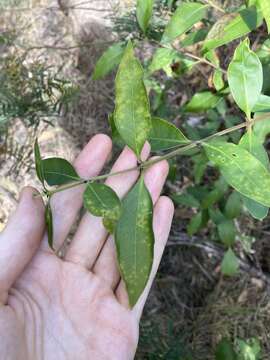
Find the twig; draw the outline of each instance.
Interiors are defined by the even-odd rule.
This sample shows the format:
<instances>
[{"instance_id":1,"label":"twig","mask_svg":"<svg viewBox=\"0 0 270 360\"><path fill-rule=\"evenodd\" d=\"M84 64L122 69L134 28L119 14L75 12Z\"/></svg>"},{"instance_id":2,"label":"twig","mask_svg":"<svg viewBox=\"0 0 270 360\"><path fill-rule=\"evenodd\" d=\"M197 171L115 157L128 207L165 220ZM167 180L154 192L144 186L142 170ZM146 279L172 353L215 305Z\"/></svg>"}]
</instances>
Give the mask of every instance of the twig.
<instances>
[{"instance_id":1,"label":"twig","mask_svg":"<svg viewBox=\"0 0 270 360\"><path fill-rule=\"evenodd\" d=\"M184 154L186 152L210 140L230 133L240 129L245 128L256 122L264 120L269 119L269 115L260 117L242 123L232 127L218 132L214 134L204 138L190 143L164 155L158 157L154 159L143 162L137 166L124 170L117 172L108 173L91 178L87 180L83 179L78 179L80 180L64 185L60 186L57 188L48 192L48 195L51 196L56 193L62 191L84 184L86 184L94 181L103 180L113 176L124 174L128 172L135 171L140 171L144 170L157 163L161 161L170 159L178 155Z\"/></svg>"},{"instance_id":2,"label":"twig","mask_svg":"<svg viewBox=\"0 0 270 360\"><path fill-rule=\"evenodd\" d=\"M226 13L226 11L218 5L211 0L204 0L204 2L214 8L218 11L224 13L222 14Z\"/></svg>"}]
</instances>

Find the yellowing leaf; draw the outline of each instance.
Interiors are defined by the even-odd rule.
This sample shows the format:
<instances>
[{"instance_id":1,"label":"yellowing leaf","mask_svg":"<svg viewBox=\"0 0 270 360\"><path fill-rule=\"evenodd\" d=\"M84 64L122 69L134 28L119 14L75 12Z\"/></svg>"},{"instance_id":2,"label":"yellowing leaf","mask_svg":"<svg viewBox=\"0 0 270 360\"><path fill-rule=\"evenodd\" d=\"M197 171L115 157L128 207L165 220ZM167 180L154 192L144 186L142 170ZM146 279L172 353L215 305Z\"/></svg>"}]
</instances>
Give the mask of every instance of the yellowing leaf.
<instances>
[{"instance_id":1,"label":"yellowing leaf","mask_svg":"<svg viewBox=\"0 0 270 360\"><path fill-rule=\"evenodd\" d=\"M243 135L239 143L239 147L240 146L247 150L255 157L269 170L269 160L268 155L263 145L251 130ZM267 216L268 212L268 207L265 206L255 201L244 196L242 196L244 205L250 214L255 218L261 220Z\"/></svg>"},{"instance_id":2,"label":"yellowing leaf","mask_svg":"<svg viewBox=\"0 0 270 360\"><path fill-rule=\"evenodd\" d=\"M255 6L250 7L242 10L238 13L232 14L228 14L224 15L221 19L217 21L209 32L203 46L203 51L206 52L210 50L218 47L228 43L247 34L262 24L262 15L260 9Z\"/></svg>"},{"instance_id":3,"label":"yellowing leaf","mask_svg":"<svg viewBox=\"0 0 270 360\"><path fill-rule=\"evenodd\" d=\"M203 145L209 159L214 165L218 166L225 180L240 193L266 206L270 207L270 174L263 164L246 150L237 145L230 143L225 143L216 141L212 141Z\"/></svg>"},{"instance_id":4,"label":"yellowing leaf","mask_svg":"<svg viewBox=\"0 0 270 360\"><path fill-rule=\"evenodd\" d=\"M151 197L144 183L142 176L137 183L124 199L123 204L122 213L116 227L115 236L116 245L117 249L118 261L122 277L124 279L129 297L129 301L131 308L135 305L142 292L147 283L152 266L153 256L154 236L152 226L153 205Z\"/></svg>"},{"instance_id":5,"label":"yellowing leaf","mask_svg":"<svg viewBox=\"0 0 270 360\"><path fill-rule=\"evenodd\" d=\"M84 192L83 198L84 206L89 212L95 216L103 217L103 223L110 233L113 233L115 225L118 220L121 213L121 203L117 195L112 188L104 184L93 182L89 182Z\"/></svg>"},{"instance_id":6,"label":"yellowing leaf","mask_svg":"<svg viewBox=\"0 0 270 360\"><path fill-rule=\"evenodd\" d=\"M143 70L139 62L134 55L133 45L129 41L117 73L115 85L116 96L115 103L116 101L114 116L115 125L121 137L125 142L136 154L139 157L144 144L151 130L151 119L149 101L143 79Z\"/></svg>"}]
</instances>

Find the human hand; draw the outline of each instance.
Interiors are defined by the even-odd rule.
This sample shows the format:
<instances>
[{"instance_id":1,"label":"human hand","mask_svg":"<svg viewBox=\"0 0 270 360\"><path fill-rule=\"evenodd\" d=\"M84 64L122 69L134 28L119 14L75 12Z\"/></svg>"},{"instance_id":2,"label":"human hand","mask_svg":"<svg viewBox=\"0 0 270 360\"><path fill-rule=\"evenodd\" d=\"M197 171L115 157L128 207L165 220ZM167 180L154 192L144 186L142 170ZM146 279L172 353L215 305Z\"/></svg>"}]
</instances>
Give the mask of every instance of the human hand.
<instances>
[{"instance_id":1,"label":"human hand","mask_svg":"<svg viewBox=\"0 0 270 360\"><path fill-rule=\"evenodd\" d=\"M145 302L158 267L170 229L174 210L171 200L160 194L168 172L168 164L163 160L148 169L145 175L145 182L151 194L154 204L153 226L155 237L154 260L152 271L147 286L134 308L129 310L127 293L117 267L115 247L113 237L108 235L102 224L102 220L87 213L83 216L64 259L58 258L48 246L46 233L44 236L44 206L40 197L34 197L35 189L25 188L22 193L18 207L0 237L0 358L4 360L60 360L64 359L79 360L89 359L94 360L124 360L133 359L137 347L139 322ZM52 203L55 247L59 249L68 235L82 205L83 186L53 195ZM96 135L87 145L76 160L74 166L81 177L89 178L98 175L111 152L111 141L106 135ZM133 171L107 179L107 185L111 186L119 196L123 197L136 181L139 172ZM125 147L111 171L120 171L136 166L137 160L132 151ZM146 143L143 152L143 157L148 158L150 148Z\"/></svg>"}]
</instances>

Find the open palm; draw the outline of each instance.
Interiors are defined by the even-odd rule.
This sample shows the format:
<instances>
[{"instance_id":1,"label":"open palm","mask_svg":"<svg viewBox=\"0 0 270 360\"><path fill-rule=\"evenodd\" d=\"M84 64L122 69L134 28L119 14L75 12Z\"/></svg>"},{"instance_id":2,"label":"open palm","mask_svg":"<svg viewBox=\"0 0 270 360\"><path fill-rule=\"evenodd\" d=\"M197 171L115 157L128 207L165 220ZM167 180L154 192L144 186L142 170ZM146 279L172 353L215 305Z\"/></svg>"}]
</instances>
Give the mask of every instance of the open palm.
<instances>
[{"instance_id":1,"label":"open palm","mask_svg":"<svg viewBox=\"0 0 270 360\"><path fill-rule=\"evenodd\" d=\"M155 256L151 276L143 294L133 309L129 309L127 294L117 266L114 241L113 237L108 235L102 224L101 219L86 213L83 217L63 260L59 258L49 249L44 231L44 206L40 197L33 197L34 189L30 188L24 189L17 209L11 218L4 232L0 234L0 349L1 360L39 360L83 359L100 360L105 359L116 360L133 359L136 350L138 338L138 324L145 302L158 267L169 232L174 208L169 198L159 196L169 169L167 163L163 161L152 166L145 175L145 181L155 205L153 222L155 237ZM82 205L83 186L55 194L52 204L54 219L54 238L56 248L60 248L67 237ZM99 174L111 151L111 141L106 135L97 135L88 144L75 161L75 167L82 177L88 178ZM136 181L139 172L133 171L107 179L108 183L122 198ZM136 165L136 156L126 147L115 164L112 171L128 169ZM150 146L145 145L142 157L147 158Z\"/></svg>"}]
</instances>

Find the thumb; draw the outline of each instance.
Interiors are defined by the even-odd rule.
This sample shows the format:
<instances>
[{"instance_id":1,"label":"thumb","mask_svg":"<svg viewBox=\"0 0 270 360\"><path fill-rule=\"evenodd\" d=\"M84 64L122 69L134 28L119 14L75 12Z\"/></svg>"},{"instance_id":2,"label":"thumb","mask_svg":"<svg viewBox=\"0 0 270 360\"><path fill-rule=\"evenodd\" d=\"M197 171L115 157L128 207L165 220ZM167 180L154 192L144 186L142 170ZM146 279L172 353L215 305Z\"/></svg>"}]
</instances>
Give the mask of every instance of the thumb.
<instances>
[{"instance_id":1,"label":"thumb","mask_svg":"<svg viewBox=\"0 0 270 360\"><path fill-rule=\"evenodd\" d=\"M8 292L10 288L29 262L32 258L39 246L45 228L44 213L44 206L41 197L34 197L34 194L38 193L34 188L26 187L22 191L17 209L11 217L5 229L0 235L0 302L5 303L7 299Z\"/></svg>"}]
</instances>

